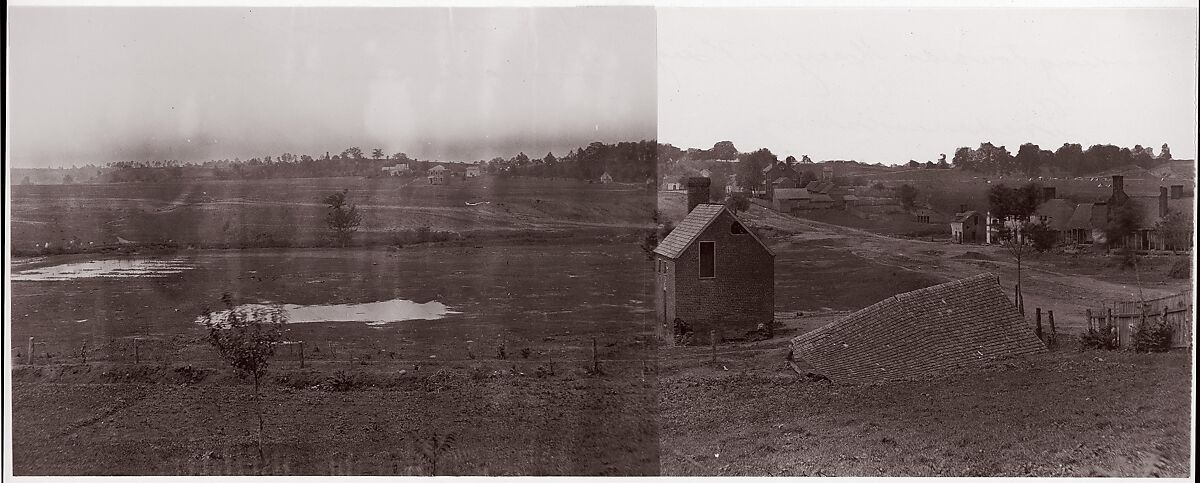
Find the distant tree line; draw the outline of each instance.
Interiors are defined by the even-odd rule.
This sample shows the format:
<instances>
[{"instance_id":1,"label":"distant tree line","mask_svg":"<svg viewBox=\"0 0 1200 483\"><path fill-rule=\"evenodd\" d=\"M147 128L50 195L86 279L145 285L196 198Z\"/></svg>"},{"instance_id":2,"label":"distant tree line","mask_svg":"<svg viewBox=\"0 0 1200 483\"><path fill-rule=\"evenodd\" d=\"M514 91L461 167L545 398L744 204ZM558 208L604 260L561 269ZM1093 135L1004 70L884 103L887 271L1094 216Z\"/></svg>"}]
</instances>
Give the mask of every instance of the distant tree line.
<instances>
[{"instance_id":1,"label":"distant tree line","mask_svg":"<svg viewBox=\"0 0 1200 483\"><path fill-rule=\"evenodd\" d=\"M1022 173L1031 175L1046 172L1059 172L1074 175L1080 175L1133 165L1148 169L1155 167L1172 159L1169 146L1164 143L1157 157L1152 148L1136 145L1132 148L1119 147L1110 144L1094 145L1084 150L1080 144L1066 143L1054 151L1041 149L1038 145L1030 143L1022 144L1014 156L1003 146L996 146L989 142L984 142L976 149L961 147L957 149L952 161L953 166L966 170L988 174L1005 174Z\"/></svg>"},{"instance_id":2,"label":"distant tree line","mask_svg":"<svg viewBox=\"0 0 1200 483\"><path fill-rule=\"evenodd\" d=\"M336 154L326 153L317 157L284 153L275 156L269 155L243 160L239 158L214 160L197 163L182 163L178 161L112 162L100 169L96 182L157 182L196 178L245 179L382 176L384 167L399 164L409 164L410 173L423 173L434 165L434 161L412 159L406 153L385 154L381 148L373 148L369 154L359 147L351 146ZM500 157L476 162L485 172L501 176L523 176L598 179L606 171L617 181L643 181L654 177L657 142L652 141L608 143L597 142L572 150L560 159L551 152L540 158L531 158L523 152L506 159Z\"/></svg>"},{"instance_id":3,"label":"distant tree line","mask_svg":"<svg viewBox=\"0 0 1200 483\"><path fill-rule=\"evenodd\" d=\"M621 142L614 144L594 142L585 147L574 149L560 158L551 152L540 158L531 158L522 152L508 160L498 157L486 162L480 162L484 167L484 172L501 176L522 176L583 179L590 180L599 179L606 171L615 181L632 182L641 182L655 177L658 144L654 140L633 142Z\"/></svg>"}]
</instances>

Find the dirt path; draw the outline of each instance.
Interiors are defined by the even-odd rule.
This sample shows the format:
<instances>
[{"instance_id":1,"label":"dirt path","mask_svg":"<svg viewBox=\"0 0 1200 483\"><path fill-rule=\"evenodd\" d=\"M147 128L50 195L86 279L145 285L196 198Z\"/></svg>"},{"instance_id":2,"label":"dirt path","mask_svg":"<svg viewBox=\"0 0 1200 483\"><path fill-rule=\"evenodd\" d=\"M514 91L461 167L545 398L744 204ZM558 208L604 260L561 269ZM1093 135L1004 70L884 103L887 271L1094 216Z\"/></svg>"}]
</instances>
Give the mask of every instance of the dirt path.
<instances>
[{"instance_id":1,"label":"dirt path","mask_svg":"<svg viewBox=\"0 0 1200 483\"><path fill-rule=\"evenodd\" d=\"M863 230L783 215L759 206L753 206L745 217L758 226L766 226L792 235L784 243L827 240L845 244L845 248L855 255L887 266L933 274L948 281L983 272L998 273L1011 298L1016 280L1016 263L1003 248L994 246L957 244L891 237ZM1021 267L1026 309L1029 314L1039 307L1046 311L1055 310L1059 327L1076 328L1086 325L1083 316L1086 309L1100 306L1110 301L1136 299L1140 290L1135 284L1116 283L1081 274L1073 274L1039 267L1035 258L1025 260ZM1140 289L1142 297L1155 298L1177 293L1187 283L1186 279L1177 285L1153 286L1144 283Z\"/></svg>"}]
</instances>

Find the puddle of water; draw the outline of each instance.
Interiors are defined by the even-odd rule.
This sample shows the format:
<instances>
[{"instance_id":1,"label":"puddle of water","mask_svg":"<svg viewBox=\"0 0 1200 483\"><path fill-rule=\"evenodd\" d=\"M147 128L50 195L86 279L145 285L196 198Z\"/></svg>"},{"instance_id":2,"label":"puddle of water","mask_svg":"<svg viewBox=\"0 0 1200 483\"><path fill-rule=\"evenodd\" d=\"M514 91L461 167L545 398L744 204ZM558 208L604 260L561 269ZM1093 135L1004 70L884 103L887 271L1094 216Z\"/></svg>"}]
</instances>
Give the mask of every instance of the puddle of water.
<instances>
[{"instance_id":1,"label":"puddle of water","mask_svg":"<svg viewBox=\"0 0 1200 483\"><path fill-rule=\"evenodd\" d=\"M156 278L181 273L194 268L193 264L181 258L171 259L127 259L97 260L24 270L11 275L11 281L66 281L78 279L101 278Z\"/></svg>"},{"instance_id":2,"label":"puddle of water","mask_svg":"<svg viewBox=\"0 0 1200 483\"><path fill-rule=\"evenodd\" d=\"M355 304L307 305L283 304L279 306L287 314L287 323L346 322L363 322L371 326L378 326L394 322L413 320L436 320L448 315L462 313L450 310L448 306L437 301L417 303L402 298L385 301ZM237 307L236 310L269 309L267 304L245 304ZM218 320L223 320L228 314L228 309L212 314ZM203 323L204 319L201 317L196 319L198 323Z\"/></svg>"}]
</instances>

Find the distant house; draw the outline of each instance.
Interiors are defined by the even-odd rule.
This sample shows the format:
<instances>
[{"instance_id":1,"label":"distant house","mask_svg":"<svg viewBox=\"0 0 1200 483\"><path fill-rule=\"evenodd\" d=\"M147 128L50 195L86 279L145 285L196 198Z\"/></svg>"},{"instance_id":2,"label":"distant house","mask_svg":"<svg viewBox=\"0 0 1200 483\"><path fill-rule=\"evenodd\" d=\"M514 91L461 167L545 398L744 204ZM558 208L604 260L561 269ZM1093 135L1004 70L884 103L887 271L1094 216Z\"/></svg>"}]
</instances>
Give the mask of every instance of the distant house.
<instances>
[{"instance_id":1,"label":"distant house","mask_svg":"<svg viewBox=\"0 0 1200 483\"><path fill-rule=\"evenodd\" d=\"M710 181L706 178L692 178L687 182L689 214L654 249L655 265L656 318L666 342L672 344L679 342L708 343L709 333L713 331L718 340L737 339L772 321L774 312L774 253L746 226L722 204L708 203Z\"/></svg>"},{"instance_id":2,"label":"distant house","mask_svg":"<svg viewBox=\"0 0 1200 483\"><path fill-rule=\"evenodd\" d=\"M427 170L427 177L430 185L442 185L447 183L449 170L444 165L437 165Z\"/></svg>"},{"instance_id":3,"label":"distant house","mask_svg":"<svg viewBox=\"0 0 1200 483\"><path fill-rule=\"evenodd\" d=\"M480 166L473 165L467 167L464 174L466 178L472 178L479 177L482 171Z\"/></svg>"},{"instance_id":4,"label":"distant house","mask_svg":"<svg viewBox=\"0 0 1200 483\"><path fill-rule=\"evenodd\" d=\"M955 214L955 216L950 224L954 243L963 244L974 244L983 242L986 235L983 215L976 211L972 210L967 210Z\"/></svg>"},{"instance_id":5,"label":"distant house","mask_svg":"<svg viewBox=\"0 0 1200 483\"><path fill-rule=\"evenodd\" d=\"M608 184L613 182L613 177L606 171L601 175L599 179L600 183L604 184Z\"/></svg>"},{"instance_id":6,"label":"distant house","mask_svg":"<svg viewBox=\"0 0 1200 483\"><path fill-rule=\"evenodd\" d=\"M393 166L385 166L381 169L386 173L387 176L399 176L410 171L410 166L406 163L399 163Z\"/></svg>"},{"instance_id":7,"label":"distant house","mask_svg":"<svg viewBox=\"0 0 1200 483\"><path fill-rule=\"evenodd\" d=\"M789 359L797 369L821 375L837 383L870 383L935 376L959 368L984 365L998 359L1043 353L1046 349L1001 287L998 278L990 273L975 276L892 296L834 322L792 339Z\"/></svg>"},{"instance_id":8,"label":"distant house","mask_svg":"<svg viewBox=\"0 0 1200 483\"><path fill-rule=\"evenodd\" d=\"M679 191L683 189L683 183L676 181L665 181L662 188L666 191Z\"/></svg>"}]
</instances>

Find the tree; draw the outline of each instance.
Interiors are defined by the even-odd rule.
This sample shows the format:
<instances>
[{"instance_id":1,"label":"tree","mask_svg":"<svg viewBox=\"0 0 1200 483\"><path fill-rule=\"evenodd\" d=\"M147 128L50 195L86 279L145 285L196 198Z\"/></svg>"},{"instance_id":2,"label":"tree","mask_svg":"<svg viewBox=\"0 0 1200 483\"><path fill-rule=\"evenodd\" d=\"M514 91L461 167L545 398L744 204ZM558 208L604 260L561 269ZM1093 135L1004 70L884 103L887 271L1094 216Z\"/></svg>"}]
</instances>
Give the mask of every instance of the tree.
<instances>
[{"instance_id":1,"label":"tree","mask_svg":"<svg viewBox=\"0 0 1200 483\"><path fill-rule=\"evenodd\" d=\"M383 158L384 156L383 150L379 148L375 148L372 152L372 158L376 160Z\"/></svg>"},{"instance_id":2,"label":"tree","mask_svg":"<svg viewBox=\"0 0 1200 483\"><path fill-rule=\"evenodd\" d=\"M1161 147L1159 155L1159 160L1171 160L1172 158L1171 152L1168 144L1164 143Z\"/></svg>"},{"instance_id":3,"label":"tree","mask_svg":"<svg viewBox=\"0 0 1200 483\"><path fill-rule=\"evenodd\" d=\"M1017 273L1017 280L1015 292L1015 296L1019 311L1024 314L1022 275L1022 264L1024 259L1031 254L1040 251L1027 233L1032 230L1037 230L1032 223L1026 221L1013 224L1007 223L1002 219L998 219L993 226L996 231L1001 246L1012 256L1016 263Z\"/></svg>"},{"instance_id":4,"label":"tree","mask_svg":"<svg viewBox=\"0 0 1200 483\"><path fill-rule=\"evenodd\" d=\"M1161 234L1167 249L1175 251L1186 249L1191 243L1191 238L1194 231L1191 219L1179 211L1171 211L1164 217L1155 224L1155 231Z\"/></svg>"},{"instance_id":5,"label":"tree","mask_svg":"<svg viewBox=\"0 0 1200 483\"><path fill-rule=\"evenodd\" d=\"M733 160L738 159L739 152L731 141L721 141L714 144L713 148L710 150L710 154L714 159L727 160Z\"/></svg>"},{"instance_id":6,"label":"tree","mask_svg":"<svg viewBox=\"0 0 1200 483\"><path fill-rule=\"evenodd\" d=\"M803 155L801 159L801 164L812 164L813 162L809 156L807 155Z\"/></svg>"},{"instance_id":7,"label":"tree","mask_svg":"<svg viewBox=\"0 0 1200 483\"><path fill-rule=\"evenodd\" d=\"M753 152L738 156L739 160L737 164L737 177L739 184L752 189L761 185L764 181L762 170L766 167L773 165L778 162L778 157L766 148L762 148Z\"/></svg>"},{"instance_id":8,"label":"tree","mask_svg":"<svg viewBox=\"0 0 1200 483\"><path fill-rule=\"evenodd\" d=\"M342 159L362 159L363 154L361 149L357 147L351 147L343 151L342 155Z\"/></svg>"},{"instance_id":9,"label":"tree","mask_svg":"<svg viewBox=\"0 0 1200 483\"><path fill-rule=\"evenodd\" d=\"M1104 229L1107 247L1114 248L1124 246L1124 238L1137 232L1142 227L1141 212L1137 202L1131 199L1124 200L1126 201L1109 206L1108 219Z\"/></svg>"},{"instance_id":10,"label":"tree","mask_svg":"<svg viewBox=\"0 0 1200 483\"><path fill-rule=\"evenodd\" d=\"M790 155L785 158L785 163L790 167L794 166L797 162L797 160L794 156Z\"/></svg>"},{"instance_id":11,"label":"tree","mask_svg":"<svg viewBox=\"0 0 1200 483\"><path fill-rule=\"evenodd\" d=\"M216 314L205 308L203 312L204 324L208 330L206 339L217 351L222 360L232 366L238 376L244 378L248 376L253 378L255 406L258 422L257 440L259 457L263 458L263 436L264 424L261 406L260 382L265 374L276 346L282 339L282 329L288 317L280 306L247 306L235 307L231 294L225 293L221 299L227 310Z\"/></svg>"},{"instance_id":12,"label":"tree","mask_svg":"<svg viewBox=\"0 0 1200 483\"><path fill-rule=\"evenodd\" d=\"M348 189L341 192L336 192L326 197L323 201L328 207L326 218L326 224L332 232L334 240L343 247L347 246L362 220L361 214L357 210L356 205L347 203Z\"/></svg>"},{"instance_id":13,"label":"tree","mask_svg":"<svg viewBox=\"0 0 1200 483\"><path fill-rule=\"evenodd\" d=\"M898 196L904 209L910 209L914 208L918 192L916 188L907 184L903 184L898 191Z\"/></svg>"}]
</instances>

